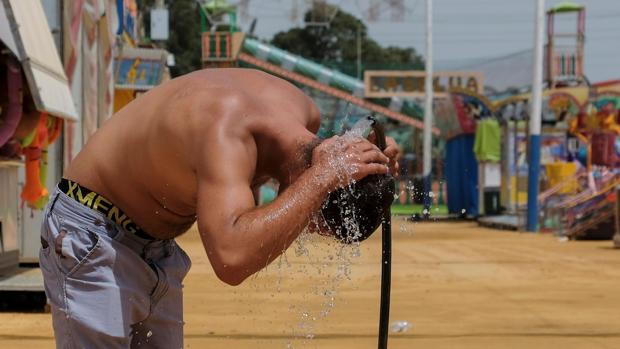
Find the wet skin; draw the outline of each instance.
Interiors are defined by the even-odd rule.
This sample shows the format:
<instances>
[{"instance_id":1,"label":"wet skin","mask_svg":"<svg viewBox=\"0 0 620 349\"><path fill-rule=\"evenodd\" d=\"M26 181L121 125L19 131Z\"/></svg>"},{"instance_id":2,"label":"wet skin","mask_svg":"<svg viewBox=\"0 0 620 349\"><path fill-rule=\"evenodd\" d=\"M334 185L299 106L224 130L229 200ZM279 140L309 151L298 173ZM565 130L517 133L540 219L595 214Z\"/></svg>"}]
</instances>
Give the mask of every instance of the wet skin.
<instances>
[{"instance_id":1,"label":"wet skin","mask_svg":"<svg viewBox=\"0 0 620 349\"><path fill-rule=\"evenodd\" d=\"M387 173L389 166L393 172L397 171L398 148L392 139L388 140L389 147L382 153L372 143L360 138L334 137L324 141L312 151L311 165L304 157L303 148L314 140L320 121L319 111L311 99L290 83L265 73L249 69L213 69L195 72L169 81L139 97L117 113L95 133L67 169L64 176L107 197L153 237L165 239L173 238L185 232L196 220L205 250L218 277L229 284L237 284L264 267L284 251L308 224L313 212L317 212L328 193L338 187L371 174ZM272 203L256 207L253 190L269 177L280 182L280 193Z\"/></svg>"}]
</instances>

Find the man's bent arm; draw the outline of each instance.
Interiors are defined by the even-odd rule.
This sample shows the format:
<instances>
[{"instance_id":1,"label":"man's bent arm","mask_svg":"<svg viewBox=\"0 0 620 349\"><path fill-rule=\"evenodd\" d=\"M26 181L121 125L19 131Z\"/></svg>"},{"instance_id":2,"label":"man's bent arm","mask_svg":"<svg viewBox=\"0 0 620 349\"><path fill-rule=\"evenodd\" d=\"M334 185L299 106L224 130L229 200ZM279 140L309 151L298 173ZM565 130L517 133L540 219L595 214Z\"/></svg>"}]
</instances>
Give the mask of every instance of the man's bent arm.
<instances>
[{"instance_id":1,"label":"man's bent arm","mask_svg":"<svg viewBox=\"0 0 620 349\"><path fill-rule=\"evenodd\" d=\"M330 182L321 176L314 167L306 171L271 203L256 208L251 187L255 161L241 140L229 140L226 145L208 153L211 158L208 165L199 170L198 209L198 226L205 249L216 274L224 282L235 285L240 283L246 278L263 268L286 250L308 223L310 213L318 210L329 189ZM217 163L217 168L209 167Z\"/></svg>"}]
</instances>

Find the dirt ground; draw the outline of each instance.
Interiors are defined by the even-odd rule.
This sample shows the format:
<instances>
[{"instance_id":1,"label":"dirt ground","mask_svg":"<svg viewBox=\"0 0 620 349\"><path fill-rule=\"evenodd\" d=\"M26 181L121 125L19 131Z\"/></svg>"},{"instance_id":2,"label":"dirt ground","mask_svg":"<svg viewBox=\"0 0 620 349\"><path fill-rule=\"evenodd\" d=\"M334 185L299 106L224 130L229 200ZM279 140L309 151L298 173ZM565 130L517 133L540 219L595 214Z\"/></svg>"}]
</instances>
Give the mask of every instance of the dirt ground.
<instances>
[{"instance_id":1,"label":"dirt ground","mask_svg":"<svg viewBox=\"0 0 620 349\"><path fill-rule=\"evenodd\" d=\"M561 241L552 236L491 230L478 227L475 223L406 223L397 220L394 224L394 246L391 321L406 321L411 325L407 331L390 334L389 348L620 348L620 250L614 250L610 241ZM363 243L360 248L342 248L321 237L311 237L302 244L295 244L285 256L239 287L226 286L214 276L195 231L179 240L193 260L193 267L185 282L186 348L376 348L380 276L380 233ZM2 313L0 317L0 348L52 348L53 342L50 314Z\"/></svg>"}]
</instances>

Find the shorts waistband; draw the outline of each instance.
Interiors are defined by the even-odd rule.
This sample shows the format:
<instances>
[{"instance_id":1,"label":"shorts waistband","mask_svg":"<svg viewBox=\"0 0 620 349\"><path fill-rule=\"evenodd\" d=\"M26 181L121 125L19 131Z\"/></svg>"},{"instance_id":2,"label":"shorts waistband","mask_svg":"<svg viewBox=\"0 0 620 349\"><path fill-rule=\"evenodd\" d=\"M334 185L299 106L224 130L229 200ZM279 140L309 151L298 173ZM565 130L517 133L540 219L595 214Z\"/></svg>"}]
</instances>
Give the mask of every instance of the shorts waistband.
<instances>
[{"instance_id":1,"label":"shorts waistband","mask_svg":"<svg viewBox=\"0 0 620 349\"><path fill-rule=\"evenodd\" d=\"M152 237L141 228L119 208L103 196L83 186L76 182L62 178L58 184L58 189L70 198L87 207L102 214L110 220L129 232L143 239L152 240L159 240Z\"/></svg>"}]
</instances>

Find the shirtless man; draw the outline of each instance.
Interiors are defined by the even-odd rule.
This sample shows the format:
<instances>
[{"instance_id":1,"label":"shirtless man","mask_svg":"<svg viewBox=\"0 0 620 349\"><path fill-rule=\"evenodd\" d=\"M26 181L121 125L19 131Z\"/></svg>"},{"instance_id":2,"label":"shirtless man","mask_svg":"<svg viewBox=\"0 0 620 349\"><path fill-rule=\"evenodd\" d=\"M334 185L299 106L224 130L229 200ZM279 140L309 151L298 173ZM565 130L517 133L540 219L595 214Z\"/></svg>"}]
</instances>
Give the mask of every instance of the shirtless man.
<instances>
[{"instance_id":1,"label":"shirtless man","mask_svg":"<svg viewBox=\"0 0 620 349\"><path fill-rule=\"evenodd\" d=\"M288 82L259 71L246 69L220 69L199 71L170 81L150 91L122 109L94 135L73 161L47 207L42 231L40 259L48 298L51 304L57 347L123 348L140 346L167 348L182 348L182 282L191 264L189 258L175 243L174 238L185 232L196 222L206 252L217 277L231 285L236 285L268 264L285 251L320 208L328 193L352 180L397 170L396 161L399 151L392 138L384 153L367 140L334 137L319 143L315 135L320 123L319 111L312 100ZM279 181L280 193L273 202L257 208L253 189L269 178ZM341 166L333 166L330 158L336 157Z\"/></svg>"}]
</instances>

